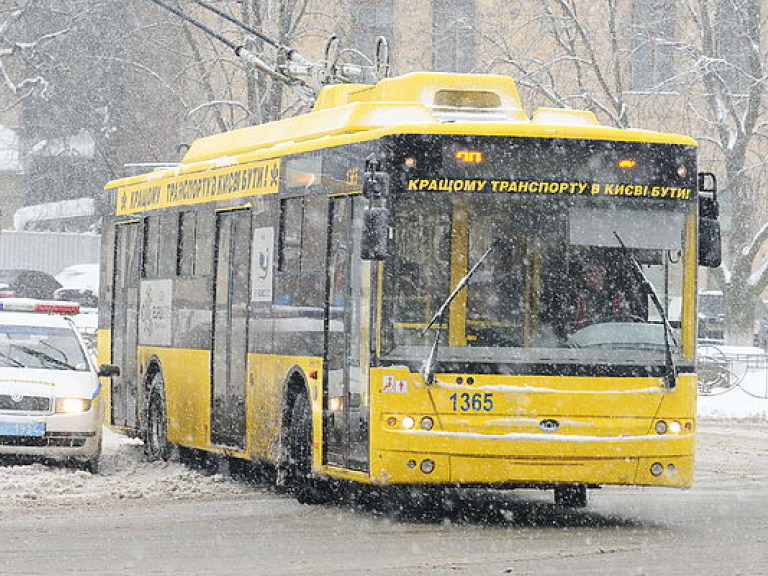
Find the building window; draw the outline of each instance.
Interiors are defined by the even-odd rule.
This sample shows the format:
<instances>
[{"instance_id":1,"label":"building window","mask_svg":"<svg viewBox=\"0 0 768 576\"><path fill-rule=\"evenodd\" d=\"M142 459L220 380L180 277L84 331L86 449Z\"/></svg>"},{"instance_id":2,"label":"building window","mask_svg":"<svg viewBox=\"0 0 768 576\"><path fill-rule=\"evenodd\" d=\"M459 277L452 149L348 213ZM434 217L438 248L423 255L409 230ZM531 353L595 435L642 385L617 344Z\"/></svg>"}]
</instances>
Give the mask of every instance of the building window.
<instances>
[{"instance_id":1,"label":"building window","mask_svg":"<svg viewBox=\"0 0 768 576\"><path fill-rule=\"evenodd\" d=\"M630 29L631 37L631 86L634 91L646 91L663 92L672 90L671 81L674 75L675 5L665 0L633 0Z\"/></svg>"},{"instance_id":2,"label":"building window","mask_svg":"<svg viewBox=\"0 0 768 576\"><path fill-rule=\"evenodd\" d=\"M367 56L372 58L376 38L382 36L386 38L391 49L393 42L394 10L393 4L395 0L354 0L351 5L353 22L352 33L352 46Z\"/></svg>"},{"instance_id":3,"label":"building window","mask_svg":"<svg viewBox=\"0 0 768 576\"><path fill-rule=\"evenodd\" d=\"M714 19L715 23L715 49L716 63L718 74L723 81L728 92L732 94L747 94L752 80L750 73L750 54L752 45L749 32L751 27L746 19L752 17L752 3L748 0L723 0L718 5L718 10Z\"/></svg>"},{"instance_id":4,"label":"building window","mask_svg":"<svg viewBox=\"0 0 768 576\"><path fill-rule=\"evenodd\" d=\"M433 66L435 71L450 72L471 72L475 64L475 47L474 30L476 19L474 0L434 0L433 9L433 35L434 39L433 58Z\"/></svg>"}]
</instances>

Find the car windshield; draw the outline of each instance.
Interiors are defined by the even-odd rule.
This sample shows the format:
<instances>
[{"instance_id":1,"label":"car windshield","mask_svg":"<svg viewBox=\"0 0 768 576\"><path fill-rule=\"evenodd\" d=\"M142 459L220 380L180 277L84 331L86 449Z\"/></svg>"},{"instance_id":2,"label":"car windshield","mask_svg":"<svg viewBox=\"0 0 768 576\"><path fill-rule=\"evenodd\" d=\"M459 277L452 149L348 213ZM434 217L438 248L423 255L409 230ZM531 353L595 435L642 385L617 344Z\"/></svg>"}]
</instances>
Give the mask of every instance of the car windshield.
<instances>
[{"instance_id":1,"label":"car windshield","mask_svg":"<svg viewBox=\"0 0 768 576\"><path fill-rule=\"evenodd\" d=\"M24 368L87 371L88 364L81 346L74 332L68 328L28 326L7 326L0 326L0 366Z\"/></svg>"}]
</instances>

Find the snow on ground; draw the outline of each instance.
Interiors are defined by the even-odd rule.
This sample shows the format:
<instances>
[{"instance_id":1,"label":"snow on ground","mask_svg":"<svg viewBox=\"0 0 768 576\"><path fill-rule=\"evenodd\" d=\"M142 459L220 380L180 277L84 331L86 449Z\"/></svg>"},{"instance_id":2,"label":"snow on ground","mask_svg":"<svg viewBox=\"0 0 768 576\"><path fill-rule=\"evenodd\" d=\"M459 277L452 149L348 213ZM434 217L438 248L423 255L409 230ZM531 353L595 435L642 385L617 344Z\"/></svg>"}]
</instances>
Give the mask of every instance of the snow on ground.
<instances>
[{"instance_id":1,"label":"snow on ground","mask_svg":"<svg viewBox=\"0 0 768 576\"><path fill-rule=\"evenodd\" d=\"M698 414L700 418L768 420L768 371L762 370L749 373L736 387L723 392L710 395L700 395L698 399Z\"/></svg>"},{"instance_id":2,"label":"snow on ground","mask_svg":"<svg viewBox=\"0 0 768 576\"><path fill-rule=\"evenodd\" d=\"M0 466L0 509L5 514L14 509L30 510L36 507L75 506L82 503L108 505L114 501L129 499L189 499L226 497L239 494L253 494L254 487L220 474L207 476L178 462L146 462L141 441L117 434L105 428L101 472L95 476L85 471L39 463L32 464Z\"/></svg>"}]
</instances>

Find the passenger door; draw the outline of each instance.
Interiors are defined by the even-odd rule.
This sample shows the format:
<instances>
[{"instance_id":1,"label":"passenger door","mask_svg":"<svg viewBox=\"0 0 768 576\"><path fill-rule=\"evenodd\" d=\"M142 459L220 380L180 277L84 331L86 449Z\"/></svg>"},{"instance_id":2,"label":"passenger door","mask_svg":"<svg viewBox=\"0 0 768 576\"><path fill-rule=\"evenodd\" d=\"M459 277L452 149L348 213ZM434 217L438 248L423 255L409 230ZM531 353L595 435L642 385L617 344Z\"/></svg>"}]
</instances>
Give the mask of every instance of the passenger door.
<instances>
[{"instance_id":1,"label":"passenger door","mask_svg":"<svg viewBox=\"0 0 768 576\"><path fill-rule=\"evenodd\" d=\"M324 428L325 463L363 471L368 470L368 426L367 367L361 366L360 310L361 306L361 262L359 256L359 235L353 227L355 220L352 212L356 208L353 197L331 198L329 209L329 239L326 287L326 325L324 411Z\"/></svg>"},{"instance_id":2,"label":"passenger door","mask_svg":"<svg viewBox=\"0 0 768 576\"><path fill-rule=\"evenodd\" d=\"M215 444L240 449L245 445L246 412L247 345L250 292L250 258L251 214L249 208L217 212L214 277L214 299L211 372L212 384L211 411L211 442Z\"/></svg>"},{"instance_id":3,"label":"passenger door","mask_svg":"<svg viewBox=\"0 0 768 576\"><path fill-rule=\"evenodd\" d=\"M115 263L113 285L113 305L111 323L111 362L120 367L120 375L111 377L111 423L116 426L135 427L139 426L138 392L139 388L137 358L139 307L139 285L143 247L142 227L140 221L115 225Z\"/></svg>"}]
</instances>

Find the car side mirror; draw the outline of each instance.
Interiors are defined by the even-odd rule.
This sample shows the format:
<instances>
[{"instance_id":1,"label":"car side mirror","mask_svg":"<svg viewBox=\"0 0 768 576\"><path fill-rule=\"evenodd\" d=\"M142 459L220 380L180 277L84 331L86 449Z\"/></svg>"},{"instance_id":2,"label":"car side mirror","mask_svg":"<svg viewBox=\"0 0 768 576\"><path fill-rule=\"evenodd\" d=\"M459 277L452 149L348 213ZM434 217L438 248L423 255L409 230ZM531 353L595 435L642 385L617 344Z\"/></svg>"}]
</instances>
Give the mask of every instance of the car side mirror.
<instances>
[{"instance_id":1,"label":"car side mirror","mask_svg":"<svg viewBox=\"0 0 768 576\"><path fill-rule=\"evenodd\" d=\"M111 377L120 375L120 369L118 366L111 364L100 364L97 374L100 377Z\"/></svg>"}]
</instances>

